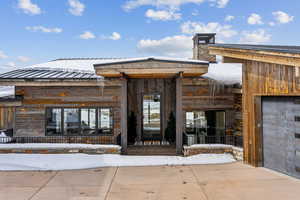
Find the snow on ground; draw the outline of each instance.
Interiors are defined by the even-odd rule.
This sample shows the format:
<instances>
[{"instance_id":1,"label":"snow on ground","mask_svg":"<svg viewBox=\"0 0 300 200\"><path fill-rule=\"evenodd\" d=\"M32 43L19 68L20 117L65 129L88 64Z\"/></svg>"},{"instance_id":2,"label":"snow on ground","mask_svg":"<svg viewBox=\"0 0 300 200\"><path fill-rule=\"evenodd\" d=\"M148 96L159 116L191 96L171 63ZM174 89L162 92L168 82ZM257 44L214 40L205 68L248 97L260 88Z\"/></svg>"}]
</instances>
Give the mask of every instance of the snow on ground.
<instances>
[{"instance_id":1,"label":"snow on ground","mask_svg":"<svg viewBox=\"0 0 300 200\"><path fill-rule=\"evenodd\" d=\"M62 170L85 169L103 167L140 166L152 166L175 165L183 165L206 164L216 164L231 163L236 161L231 154L201 154L193 156L188 157L172 156L134 156L114 155L108 154L98 155L76 154L0 154L0 171L27 170L39 170L43 171L48 170Z\"/></svg>"},{"instance_id":2,"label":"snow on ground","mask_svg":"<svg viewBox=\"0 0 300 200\"><path fill-rule=\"evenodd\" d=\"M205 77L213 79L224 84L242 84L242 64L230 63L220 63L216 64L210 64L208 69L208 73L202 76Z\"/></svg>"},{"instance_id":3,"label":"snow on ground","mask_svg":"<svg viewBox=\"0 0 300 200\"><path fill-rule=\"evenodd\" d=\"M25 143L27 144L2 144L0 145L0 149L31 149L29 150L38 149L105 149L112 148L121 149L121 146L117 145L102 145L84 144L67 144L49 143L33 143L35 144L29 143ZM1 139L1 134L0 137Z\"/></svg>"}]
</instances>

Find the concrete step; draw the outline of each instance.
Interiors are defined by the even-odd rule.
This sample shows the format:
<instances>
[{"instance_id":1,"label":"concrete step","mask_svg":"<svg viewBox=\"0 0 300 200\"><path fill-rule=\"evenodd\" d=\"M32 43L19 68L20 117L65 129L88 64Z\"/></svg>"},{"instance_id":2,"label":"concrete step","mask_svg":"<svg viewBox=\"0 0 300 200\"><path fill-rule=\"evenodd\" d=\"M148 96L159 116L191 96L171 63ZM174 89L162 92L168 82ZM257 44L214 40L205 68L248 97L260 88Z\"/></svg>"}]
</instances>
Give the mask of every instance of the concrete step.
<instances>
[{"instance_id":1,"label":"concrete step","mask_svg":"<svg viewBox=\"0 0 300 200\"><path fill-rule=\"evenodd\" d=\"M171 145L165 146L137 146L131 145L133 146L128 146L127 154L130 155L139 155L143 156L160 155L175 156L176 154L176 150L175 146Z\"/></svg>"}]
</instances>

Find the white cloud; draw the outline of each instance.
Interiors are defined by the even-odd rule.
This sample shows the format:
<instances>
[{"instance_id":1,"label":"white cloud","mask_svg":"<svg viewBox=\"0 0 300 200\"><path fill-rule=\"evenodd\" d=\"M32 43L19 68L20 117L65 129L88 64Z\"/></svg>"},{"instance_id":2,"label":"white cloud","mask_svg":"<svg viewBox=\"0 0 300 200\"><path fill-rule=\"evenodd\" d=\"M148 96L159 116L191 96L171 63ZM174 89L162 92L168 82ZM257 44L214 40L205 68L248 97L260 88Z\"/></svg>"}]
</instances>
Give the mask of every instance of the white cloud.
<instances>
[{"instance_id":1,"label":"white cloud","mask_svg":"<svg viewBox=\"0 0 300 200\"><path fill-rule=\"evenodd\" d=\"M242 38L240 40L241 43L255 44L259 44L269 42L271 39L271 35L266 32L265 30L261 29L250 32L248 31L246 31L242 32Z\"/></svg>"},{"instance_id":2,"label":"white cloud","mask_svg":"<svg viewBox=\"0 0 300 200\"><path fill-rule=\"evenodd\" d=\"M190 13L194 16L198 16L200 14L198 10L195 9L195 10L192 11L194 12Z\"/></svg>"},{"instance_id":3,"label":"white cloud","mask_svg":"<svg viewBox=\"0 0 300 200\"><path fill-rule=\"evenodd\" d=\"M22 63L30 61L30 58L25 56L18 56L17 59L19 62L24 62Z\"/></svg>"},{"instance_id":4,"label":"white cloud","mask_svg":"<svg viewBox=\"0 0 300 200\"><path fill-rule=\"evenodd\" d=\"M235 19L235 16L229 15L228 15L225 17L225 21L229 22Z\"/></svg>"},{"instance_id":5,"label":"white cloud","mask_svg":"<svg viewBox=\"0 0 300 200\"><path fill-rule=\"evenodd\" d=\"M121 35L119 33L115 32L113 32L111 36L109 38L112 40L120 40L121 39Z\"/></svg>"},{"instance_id":6,"label":"white cloud","mask_svg":"<svg viewBox=\"0 0 300 200\"><path fill-rule=\"evenodd\" d=\"M79 36L81 39L87 40L96 38L96 37L93 33L89 31L86 31Z\"/></svg>"},{"instance_id":7,"label":"white cloud","mask_svg":"<svg viewBox=\"0 0 300 200\"><path fill-rule=\"evenodd\" d=\"M259 25L263 24L262 19L263 18L259 15L255 13L251 14L248 18L248 24L255 25Z\"/></svg>"},{"instance_id":8,"label":"white cloud","mask_svg":"<svg viewBox=\"0 0 300 200\"><path fill-rule=\"evenodd\" d=\"M18 8L20 8L24 13L32 15L36 15L41 14L41 10L39 6L38 5L31 2L31 0L19 0L18 3Z\"/></svg>"},{"instance_id":9,"label":"white cloud","mask_svg":"<svg viewBox=\"0 0 300 200\"><path fill-rule=\"evenodd\" d=\"M71 0L67 1L69 2L69 7L70 5L69 12L73 15L78 16L82 16L83 13L85 9L85 5L78 0Z\"/></svg>"},{"instance_id":10,"label":"white cloud","mask_svg":"<svg viewBox=\"0 0 300 200\"><path fill-rule=\"evenodd\" d=\"M276 25L275 22L269 22L269 24L268 22L269 26L275 26Z\"/></svg>"},{"instance_id":11,"label":"white cloud","mask_svg":"<svg viewBox=\"0 0 300 200\"><path fill-rule=\"evenodd\" d=\"M195 22L187 21L181 25L181 29L182 33L190 34L194 35L196 33L216 33L218 42L223 42L224 39L227 39L232 37L236 35L237 33L237 31L233 30L231 25L222 25L216 22L211 22L207 24L206 24L199 22Z\"/></svg>"},{"instance_id":12,"label":"white cloud","mask_svg":"<svg viewBox=\"0 0 300 200\"><path fill-rule=\"evenodd\" d=\"M225 8L229 2L229 0L209 0L211 1L213 6L215 6L219 8Z\"/></svg>"},{"instance_id":13,"label":"white cloud","mask_svg":"<svg viewBox=\"0 0 300 200\"><path fill-rule=\"evenodd\" d=\"M7 62L9 63L5 64L5 66L13 68L16 68L18 66L13 62Z\"/></svg>"},{"instance_id":14,"label":"white cloud","mask_svg":"<svg viewBox=\"0 0 300 200\"><path fill-rule=\"evenodd\" d=\"M175 11L158 10L156 11L152 9L148 9L146 13L145 12L145 16L152 19L153 20L159 20L164 21L177 20L181 19L181 14L179 13L173 12Z\"/></svg>"},{"instance_id":15,"label":"white cloud","mask_svg":"<svg viewBox=\"0 0 300 200\"><path fill-rule=\"evenodd\" d=\"M0 59L4 59L9 57L4 53L4 52L0 50Z\"/></svg>"},{"instance_id":16,"label":"white cloud","mask_svg":"<svg viewBox=\"0 0 300 200\"><path fill-rule=\"evenodd\" d=\"M36 32L41 31L39 32L50 33L60 33L64 30L60 28L49 28L42 26L28 26L27 25L26 30Z\"/></svg>"},{"instance_id":17,"label":"white cloud","mask_svg":"<svg viewBox=\"0 0 300 200\"><path fill-rule=\"evenodd\" d=\"M290 16L290 15L282 11L277 11L272 13L276 21L280 24L284 24L292 22L294 20L294 16Z\"/></svg>"},{"instance_id":18,"label":"white cloud","mask_svg":"<svg viewBox=\"0 0 300 200\"><path fill-rule=\"evenodd\" d=\"M163 56L180 57L188 57L188 58L192 57L192 49L193 45L192 38L191 36L177 35L175 36L171 36L163 38L158 40L144 39L139 41L137 47L139 52L148 54L153 55Z\"/></svg>"},{"instance_id":19,"label":"white cloud","mask_svg":"<svg viewBox=\"0 0 300 200\"><path fill-rule=\"evenodd\" d=\"M163 8L175 9L179 9L182 5L190 3L199 4L206 2L212 3L211 4L212 6L216 6L220 8L223 8L228 4L229 0L127 0L123 6L124 9L128 11L136 8L142 6L153 6L159 8Z\"/></svg>"},{"instance_id":20,"label":"white cloud","mask_svg":"<svg viewBox=\"0 0 300 200\"><path fill-rule=\"evenodd\" d=\"M120 40L121 38L121 34L117 32L113 32L110 36L101 36L101 39L106 40Z\"/></svg>"}]
</instances>

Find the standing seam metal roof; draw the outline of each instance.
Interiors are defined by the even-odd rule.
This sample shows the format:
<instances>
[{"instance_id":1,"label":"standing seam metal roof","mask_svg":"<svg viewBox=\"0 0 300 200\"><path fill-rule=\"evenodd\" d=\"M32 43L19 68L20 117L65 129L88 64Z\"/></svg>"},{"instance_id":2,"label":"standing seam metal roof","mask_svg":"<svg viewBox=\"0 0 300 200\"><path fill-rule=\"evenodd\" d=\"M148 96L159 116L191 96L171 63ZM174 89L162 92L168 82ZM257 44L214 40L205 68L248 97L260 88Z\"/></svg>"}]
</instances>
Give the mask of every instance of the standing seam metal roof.
<instances>
[{"instance_id":1,"label":"standing seam metal roof","mask_svg":"<svg viewBox=\"0 0 300 200\"><path fill-rule=\"evenodd\" d=\"M98 79L103 77L99 76L98 76L94 73L75 71L69 71L49 69L36 69L28 68L26 69L20 69L12 71L2 74L0 74L0 79Z\"/></svg>"}]
</instances>

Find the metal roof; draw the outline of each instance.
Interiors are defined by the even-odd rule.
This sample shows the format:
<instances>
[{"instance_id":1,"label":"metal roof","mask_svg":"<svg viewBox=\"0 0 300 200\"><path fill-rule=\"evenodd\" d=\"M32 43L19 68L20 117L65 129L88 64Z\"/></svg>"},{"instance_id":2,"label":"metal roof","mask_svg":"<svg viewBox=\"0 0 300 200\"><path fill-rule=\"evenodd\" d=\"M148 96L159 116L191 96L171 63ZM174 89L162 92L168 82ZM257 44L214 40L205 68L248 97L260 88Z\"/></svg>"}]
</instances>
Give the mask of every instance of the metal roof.
<instances>
[{"instance_id":1,"label":"metal roof","mask_svg":"<svg viewBox=\"0 0 300 200\"><path fill-rule=\"evenodd\" d=\"M79 71L71 71L55 69L47 69L29 68L25 68L23 69L19 69L12 71L6 73L0 74L0 79L81 79L79 80L88 79L99 79L103 78L101 76L97 76L95 73Z\"/></svg>"},{"instance_id":2,"label":"metal roof","mask_svg":"<svg viewBox=\"0 0 300 200\"><path fill-rule=\"evenodd\" d=\"M271 45L257 45L239 44L213 44L209 46L216 47L226 48L239 49L249 50L262 51L266 51L283 53L300 54L300 46L289 46Z\"/></svg>"}]
</instances>

